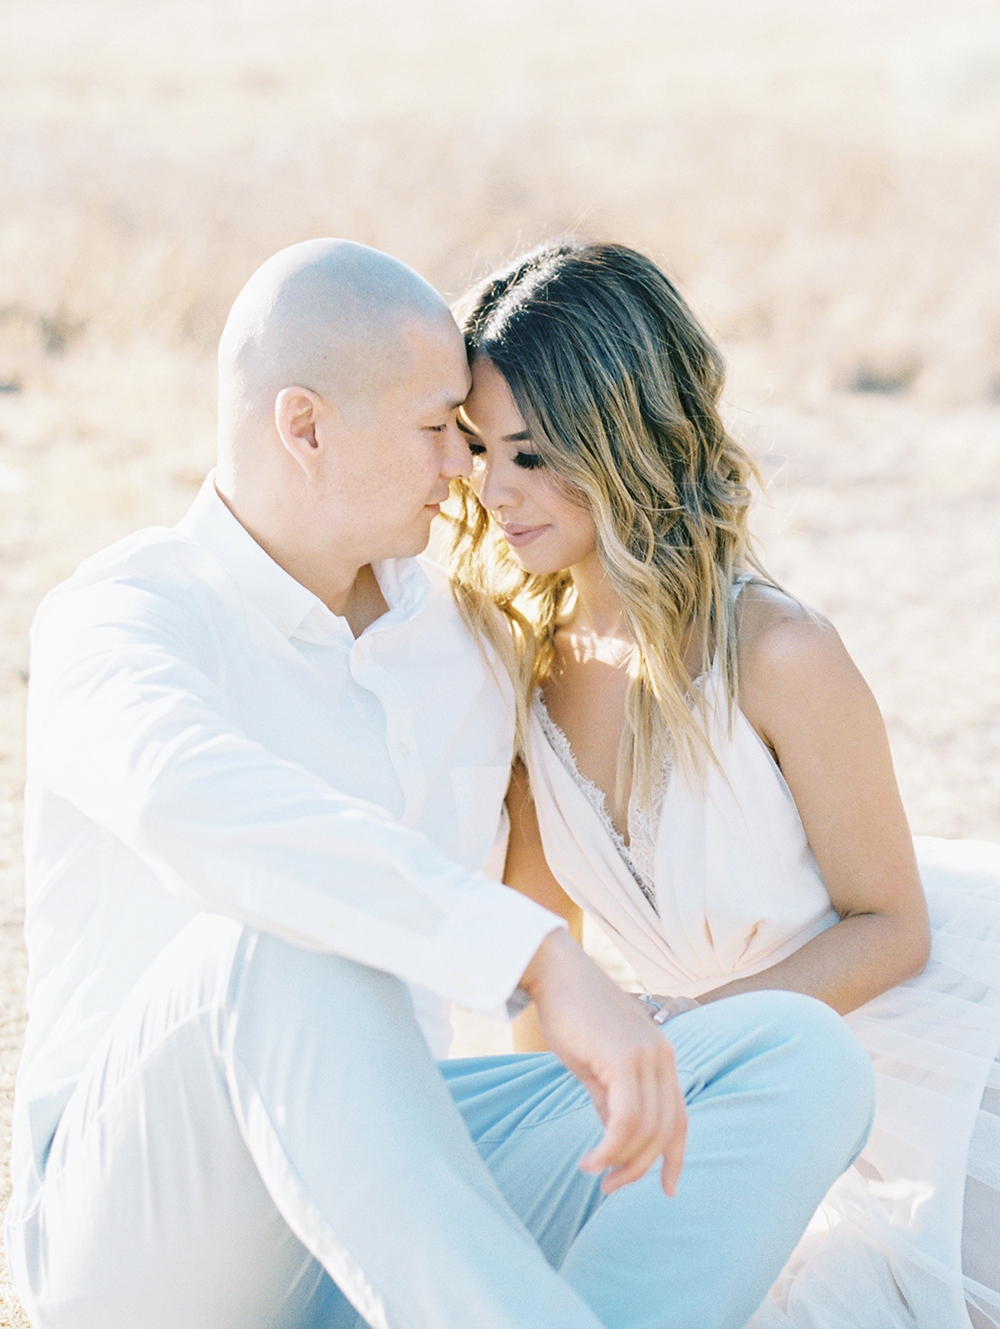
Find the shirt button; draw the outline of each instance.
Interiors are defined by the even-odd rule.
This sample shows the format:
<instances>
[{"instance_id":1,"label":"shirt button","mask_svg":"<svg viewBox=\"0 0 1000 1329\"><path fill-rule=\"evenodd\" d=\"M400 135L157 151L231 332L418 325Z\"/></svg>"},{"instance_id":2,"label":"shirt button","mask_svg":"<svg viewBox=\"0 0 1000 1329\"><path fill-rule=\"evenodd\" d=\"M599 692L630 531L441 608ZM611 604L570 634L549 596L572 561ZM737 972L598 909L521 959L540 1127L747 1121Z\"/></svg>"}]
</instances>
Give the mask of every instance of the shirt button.
<instances>
[{"instance_id":1,"label":"shirt button","mask_svg":"<svg viewBox=\"0 0 1000 1329\"><path fill-rule=\"evenodd\" d=\"M397 746L397 750L400 756L404 758L409 757L411 751L409 745L404 742L400 742Z\"/></svg>"}]
</instances>

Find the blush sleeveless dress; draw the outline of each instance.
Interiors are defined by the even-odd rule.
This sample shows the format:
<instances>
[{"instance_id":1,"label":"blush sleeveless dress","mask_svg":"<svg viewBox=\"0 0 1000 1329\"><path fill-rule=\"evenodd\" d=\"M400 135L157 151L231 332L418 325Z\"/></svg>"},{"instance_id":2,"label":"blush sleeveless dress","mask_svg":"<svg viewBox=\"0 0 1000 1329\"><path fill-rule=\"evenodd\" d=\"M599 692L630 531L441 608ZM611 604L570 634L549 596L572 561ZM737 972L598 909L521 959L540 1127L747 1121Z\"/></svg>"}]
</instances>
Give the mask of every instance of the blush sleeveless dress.
<instances>
[{"instance_id":1,"label":"blush sleeveless dress","mask_svg":"<svg viewBox=\"0 0 1000 1329\"><path fill-rule=\"evenodd\" d=\"M878 1108L870 1141L856 1164L832 1188L778 1281L749 1326L759 1329L1000 1329L1000 844L916 838L916 849L930 910L933 937L931 958L924 973L874 999L845 1018L874 1061ZM776 963L837 921L788 787L770 753L741 711L729 727L718 677L708 676L711 735L719 766L708 766L701 784L667 769L649 814L630 807L628 846L614 830L600 792L579 774L568 742L536 696L531 710L527 762L546 858L563 889L606 932L651 992L693 996Z\"/></svg>"}]
</instances>

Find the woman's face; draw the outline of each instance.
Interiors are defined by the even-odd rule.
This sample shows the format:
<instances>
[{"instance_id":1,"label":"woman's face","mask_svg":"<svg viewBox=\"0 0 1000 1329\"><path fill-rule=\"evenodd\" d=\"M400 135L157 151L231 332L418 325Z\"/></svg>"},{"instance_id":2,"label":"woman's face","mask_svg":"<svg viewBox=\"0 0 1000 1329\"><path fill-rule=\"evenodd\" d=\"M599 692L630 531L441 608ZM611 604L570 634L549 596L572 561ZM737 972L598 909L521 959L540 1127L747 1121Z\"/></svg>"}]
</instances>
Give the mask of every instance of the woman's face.
<instances>
[{"instance_id":1,"label":"woman's face","mask_svg":"<svg viewBox=\"0 0 1000 1329\"><path fill-rule=\"evenodd\" d=\"M459 425L466 433L473 460L472 485L477 495L499 524L515 560L528 574L543 575L575 567L596 555L596 529L589 510L551 476L535 450L532 440L504 377L489 359L480 355L472 365L473 386L459 416Z\"/></svg>"}]
</instances>

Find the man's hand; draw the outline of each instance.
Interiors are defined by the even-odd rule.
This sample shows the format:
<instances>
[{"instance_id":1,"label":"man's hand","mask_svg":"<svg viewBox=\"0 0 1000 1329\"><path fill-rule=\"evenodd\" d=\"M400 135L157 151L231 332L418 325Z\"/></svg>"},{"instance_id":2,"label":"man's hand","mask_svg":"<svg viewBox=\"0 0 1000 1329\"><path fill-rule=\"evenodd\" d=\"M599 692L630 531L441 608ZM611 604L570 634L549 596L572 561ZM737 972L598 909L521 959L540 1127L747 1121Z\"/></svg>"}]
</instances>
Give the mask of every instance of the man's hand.
<instances>
[{"instance_id":1,"label":"man's hand","mask_svg":"<svg viewBox=\"0 0 1000 1329\"><path fill-rule=\"evenodd\" d=\"M634 997L622 991L562 929L548 934L530 962L519 984L534 999L540 1026L550 1047L589 1091L606 1130L601 1143L581 1160L581 1169L592 1173L608 1170L601 1187L607 1194L639 1178L662 1156L662 1186L667 1195L674 1195L683 1159L687 1125L686 1109L676 1075L673 1049Z\"/></svg>"}]
</instances>

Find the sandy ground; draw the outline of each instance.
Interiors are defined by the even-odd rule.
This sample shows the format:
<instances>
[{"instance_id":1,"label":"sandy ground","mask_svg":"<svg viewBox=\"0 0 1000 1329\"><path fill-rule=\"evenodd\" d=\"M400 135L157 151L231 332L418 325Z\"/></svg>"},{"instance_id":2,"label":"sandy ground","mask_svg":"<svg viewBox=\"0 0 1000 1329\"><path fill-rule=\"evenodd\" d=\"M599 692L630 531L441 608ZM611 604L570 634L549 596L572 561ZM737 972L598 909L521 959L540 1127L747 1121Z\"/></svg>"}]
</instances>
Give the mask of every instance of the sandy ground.
<instances>
[{"instance_id":1,"label":"sandy ground","mask_svg":"<svg viewBox=\"0 0 1000 1329\"><path fill-rule=\"evenodd\" d=\"M629 241L662 256L728 351L732 427L759 454L771 493L757 517L766 562L779 580L834 619L883 707L914 832L1000 840L1000 231L1000 19L986 0L818 4L818 0L718 0L710 29L690 5L625 0L619 5L511 2L502 15L484 0L365 6L293 0L281 5L153 0L140 8L117 0L0 0L0 164L7 187L0 236L0 1136L7 1139L12 1085L24 1024L20 829L28 623L40 596L84 556L137 526L178 519L212 460L214 395L212 352L227 306L255 264L280 245L318 233L347 234L400 255L453 295L483 266L540 237L570 228ZM464 1019L460 1046L499 1046L501 1033ZM0 1274L0 1326L25 1324ZM293 57L304 43L321 67L298 79Z\"/></svg>"}]
</instances>

